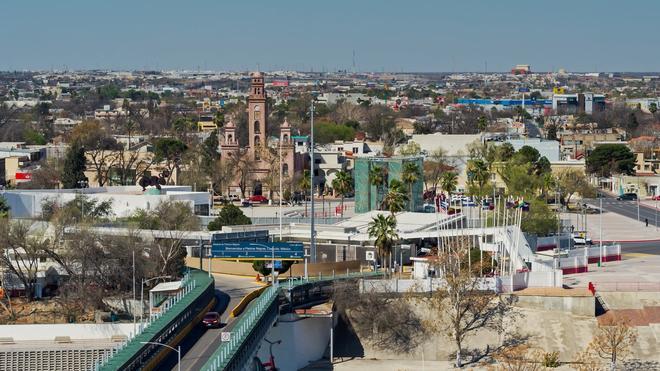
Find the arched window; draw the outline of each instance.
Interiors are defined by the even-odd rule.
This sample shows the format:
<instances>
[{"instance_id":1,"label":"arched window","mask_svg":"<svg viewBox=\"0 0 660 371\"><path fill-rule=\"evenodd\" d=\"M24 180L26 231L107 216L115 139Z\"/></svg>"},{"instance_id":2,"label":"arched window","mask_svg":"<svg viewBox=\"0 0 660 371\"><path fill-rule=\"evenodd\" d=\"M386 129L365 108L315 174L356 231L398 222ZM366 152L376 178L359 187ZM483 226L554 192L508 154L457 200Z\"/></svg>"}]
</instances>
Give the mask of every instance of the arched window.
<instances>
[{"instance_id":1,"label":"arched window","mask_svg":"<svg viewBox=\"0 0 660 371\"><path fill-rule=\"evenodd\" d=\"M283 164L283 166L282 170L283 176L288 176L289 168L288 169L288 164L284 163L286 164Z\"/></svg>"},{"instance_id":2,"label":"arched window","mask_svg":"<svg viewBox=\"0 0 660 371\"><path fill-rule=\"evenodd\" d=\"M227 139L228 143L229 143L233 142L233 138L232 134L228 134Z\"/></svg>"},{"instance_id":3,"label":"arched window","mask_svg":"<svg viewBox=\"0 0 660 371\"><path fill-rule=\"evenodd\" d=\"M288 142L289 141L289 137L288 134L284 134L283 136L283 140L284 142Z\"/></svg>"},{"instance_id":4,"label":"arched window","mask_svg":"<svg viewBox=\"0 0 660 371\"><path fill-rule=\"evenodd\" d=\"M260 123L259 121L255 121L254 124L254 132L256 133L260 133Z\"/></svg>"}]
</instances>

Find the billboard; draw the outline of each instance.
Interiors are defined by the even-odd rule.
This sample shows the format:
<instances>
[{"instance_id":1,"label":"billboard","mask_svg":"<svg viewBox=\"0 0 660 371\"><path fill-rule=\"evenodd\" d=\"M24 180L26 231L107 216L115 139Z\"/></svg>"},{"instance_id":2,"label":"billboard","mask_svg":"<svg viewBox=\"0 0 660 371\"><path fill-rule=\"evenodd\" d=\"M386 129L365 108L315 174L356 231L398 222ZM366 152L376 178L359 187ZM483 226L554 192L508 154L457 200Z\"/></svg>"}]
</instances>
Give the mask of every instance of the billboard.
<instances>
[{"instance_id":1,"label":"billboard","mask_svg":"<svg viewBox=\"0 0 660 371\"><path fill-rule=\"evenodd\" d=\"M15 175L15 179L18 180L30 181L32 178L32 173L28 172L16 172Z\"/></svg>"},{"instance_id":2,"label":"billboard","mask_svg":"<svg viewBox=\"0 0 660 371\"><path fill-rule=\"evenodd\" d=\"M226 242L220 242L212 241L211 253L214 258L228 259L253 260L269 260L273 258L273 253L275 259L292 260L302 260L304 257L304 250L302 242L234 242L230 243Z\"/></svg>"}]
</instances>

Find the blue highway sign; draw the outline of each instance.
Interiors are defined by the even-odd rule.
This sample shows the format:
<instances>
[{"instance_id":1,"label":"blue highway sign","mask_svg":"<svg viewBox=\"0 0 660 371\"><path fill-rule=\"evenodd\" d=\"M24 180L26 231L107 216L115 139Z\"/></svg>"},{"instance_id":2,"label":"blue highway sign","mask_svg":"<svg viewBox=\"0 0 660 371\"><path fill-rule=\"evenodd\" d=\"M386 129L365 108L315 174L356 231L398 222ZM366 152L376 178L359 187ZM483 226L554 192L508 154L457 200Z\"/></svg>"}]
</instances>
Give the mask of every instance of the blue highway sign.
<instances>
[{"instance_id":1,"label":"blue highway sign","mask_svg":"<svg viewBox=\"0 0 660 371\"><path fill-rule=\"evenodd\" d=\"M262 243L252 242L236 242L232 243L212 242L211 253L214 258L253 260L272 259L274 253L275 259L292 260L300 260L304 258L304 251L303 244L299 242L266 242Z\"/></svg>"}]
</instances>

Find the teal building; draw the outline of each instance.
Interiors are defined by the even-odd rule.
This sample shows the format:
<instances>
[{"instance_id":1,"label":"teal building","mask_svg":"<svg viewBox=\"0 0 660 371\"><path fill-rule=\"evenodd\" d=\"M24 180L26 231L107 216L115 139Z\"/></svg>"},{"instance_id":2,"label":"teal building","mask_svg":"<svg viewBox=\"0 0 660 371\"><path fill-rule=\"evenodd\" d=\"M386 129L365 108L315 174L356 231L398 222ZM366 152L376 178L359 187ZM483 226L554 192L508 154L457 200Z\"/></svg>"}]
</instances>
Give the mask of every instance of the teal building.
<instances>
[{"instance_id":1,"label":"teal building","mask_svg":"<svg viewBox=\"0 0 660 371\"><path fill-rule=\"evenodd\" d=\"M401 181L401 173L405 164L411 162L416 164L419 172L417 181L412 184L412 201L407 203L407 211L423 212L423 193L424 189L423 180L423 161L422 157L410 157L397 156L393 157L356 157L353 170L355 189L355 213L362 213L374 210L378 210L382 199L387 192L390 182L394 179ZM377 166L385 170L387 185L380 190L370 182L369 176L370 170ZM408 185L406 185L406 193L408 190Z\"/></svg>"}]
</instances>

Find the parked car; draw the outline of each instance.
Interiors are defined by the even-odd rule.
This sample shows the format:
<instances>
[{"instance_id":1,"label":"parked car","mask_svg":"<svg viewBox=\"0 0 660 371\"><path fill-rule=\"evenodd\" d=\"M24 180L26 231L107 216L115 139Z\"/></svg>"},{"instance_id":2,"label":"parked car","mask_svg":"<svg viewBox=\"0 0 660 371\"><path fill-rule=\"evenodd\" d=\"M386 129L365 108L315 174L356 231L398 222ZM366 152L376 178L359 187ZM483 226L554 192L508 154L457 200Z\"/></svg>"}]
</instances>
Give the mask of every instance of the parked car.
<instances>
[{"instance_id":1,"label":"parked car","mask_svg":"<svg viewBox=\"0 0 660 371\"><path fill-rule=\"evenodd\" d=\"M652 199L653 200L660 201L660 194L658 195L652 196L651 200Z\"/></svg>"},{"instance_id":2,"label":"parked car","mask_svg":"<svg viewBox=\"0 0 660 371\"><path fill-rule=\"evenodd\" d=\"M574 232L571 234L572 240L573 238L574 245L591 245L593 244L592 239L587 237L586 232Z\"/></svg>"},{"instance_id":3,"label":"parked car","mask_svg":"<svg viewBox=\"0 0 660 371\"><path fill-rule=\"evenodd\" d=\"M268 200L265 196L261 195L252 195L254 196L250 196L249 200L252 202L261 203L268 203Z\"/></svg>"},{"instance_id":4,"label":"parked car","mask_svg":"<svg viewBox=\"0 0 660 371\"><path fill-rule=\"evenodd\" d=\"M248 199L242 199L241 202L241 206L244 207L252 207L252 202Z\"/></svg>"},{"instance_id":5,"label":"parked car","mask_svg":"<svg viewBox=\"0 0 660 371\"><path fill-rule=\"evenodd\" d=\"M625 193L617 197L617 200L622 201L629 201L627 200L636 201L637 199L637 194L635 193Z\"/></svg>"},{"instance_id":6,"label":"parked car","mask_svg":"<svg viewBox=\"0 0 660 371\"><path fill-rule=\"evenodd\" d=\"M221 317L219 313L217 312L209 312L203 317L202 321L202 325L207 328L217 328L221 326Z\"/></svg>"},{"instance_id":7,"label":"parked car","mask_svg":"<svg viewBox=\"0 0 660 371\"><path fill-rule=\"evenodd\" d=\"M235 201L239 201L240 199L240 197L236 194L231 194L228 196L228 200L233 202Z\"/></svg>"}]
</instances>

